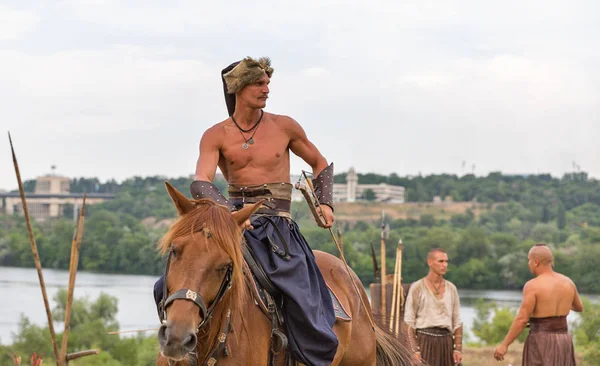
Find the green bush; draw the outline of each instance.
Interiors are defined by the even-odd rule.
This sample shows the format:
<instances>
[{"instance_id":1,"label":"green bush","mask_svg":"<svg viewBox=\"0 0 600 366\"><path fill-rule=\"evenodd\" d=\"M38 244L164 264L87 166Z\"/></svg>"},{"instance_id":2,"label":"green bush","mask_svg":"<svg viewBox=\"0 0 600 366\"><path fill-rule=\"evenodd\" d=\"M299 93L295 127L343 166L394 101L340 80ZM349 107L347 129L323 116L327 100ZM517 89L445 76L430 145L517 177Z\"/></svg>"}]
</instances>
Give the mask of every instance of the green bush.
<instances>
[{"instance_id":1,"label":"green bush","mask_svg":"<svg viewBox=\"0 0 600 366\"><path fill-rule=\"evenodd\" d=\"M68 343L68 352L73 352L91 349L98 349L101 353L96 356L89 356L69 362L73 366L146 366L155 365L158 348L156 336L144 336L121 338L117 335L109 335L108 331L117 331L119 328L115 318L118 308L117 299L106 294L102 294L93 302L86 298L74 299L73 304ZM24 361L34 352L42 357L45 365L55 364L49 329L32 324L27 317L21 316L18 331L14 335L13 345L0 347L0 366L12 365L13 354L20 355ZM53 311L53 319L63 319L66 305L66 290L60 290L53 299L56 305ZM59 348L62 341L63 334L55 328Z\"/></svg>"},{"instance_id":2,"label":"green bush","mask_svg":"<svg viewBox=\"0 0 600 366\"><path fill-rule=\"evenodd\" d=\"M517 312L506 307L497 307L495 302L486 302L482 299L478 299L475 304L477 315L473 323L472 331L480 340L485 345L496 345L502 342L508 332ZM524 342L528 332L524 330L517 339L520 342Z\"/></svg>"},{"instance_id":3,"label":"green bush","mask_svg":"<svg viewBox=\"0 0 600 366\"><path fill-rule=\"evenodd\" d=\"M584 311L580 315L579 319L574 324L575 343L577 350L583 353L585 361L592 365L600 365L600 303L594 303L585 297L582 299L584 306Z\"/></svg>"}]
</instances>

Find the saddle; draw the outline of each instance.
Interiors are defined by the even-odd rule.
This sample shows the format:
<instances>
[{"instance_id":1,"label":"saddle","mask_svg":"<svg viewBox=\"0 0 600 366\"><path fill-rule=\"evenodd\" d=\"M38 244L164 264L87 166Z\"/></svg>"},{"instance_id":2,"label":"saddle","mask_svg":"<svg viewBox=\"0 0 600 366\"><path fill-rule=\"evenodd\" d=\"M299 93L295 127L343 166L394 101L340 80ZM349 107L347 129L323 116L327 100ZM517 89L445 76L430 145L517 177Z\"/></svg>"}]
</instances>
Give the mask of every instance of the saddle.
<instances>
[{"instance_id":1,"label":"saddle","mask_svg":"<svg viewBox=\"0 0 600 366\"><path fill-rule=\"evenodd\" d=\"M250 279L249 284L255 303L263 312L271 322L272 326L271 338L271 351L270 364L274 364L274 357L287 347L288 342L285 334L281 332L281 328L284 328L284 321L282 305L284 300L279 290L275 287L266 274L262 266L256 259L251 248L246 245L242 245L242 251L248 270L245 271L245 275ZM344 308L336 295L327 284L327 287L330 293L335 313L336 321L350 322L352 318ZM289 364L293 364L293 360L289 360Z\"/></svg>"}]
</instances>

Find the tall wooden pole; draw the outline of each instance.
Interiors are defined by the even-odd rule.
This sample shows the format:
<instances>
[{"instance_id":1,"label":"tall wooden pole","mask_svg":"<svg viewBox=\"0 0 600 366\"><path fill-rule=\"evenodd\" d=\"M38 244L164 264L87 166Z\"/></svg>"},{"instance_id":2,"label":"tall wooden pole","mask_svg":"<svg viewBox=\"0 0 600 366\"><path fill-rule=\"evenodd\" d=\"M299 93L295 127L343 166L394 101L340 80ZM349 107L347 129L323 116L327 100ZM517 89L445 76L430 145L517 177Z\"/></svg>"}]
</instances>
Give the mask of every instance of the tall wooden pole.
<instances>
[{"instance_id":1,"label":"tall wooden pole","mask_svg":"<svg viewBox=\"0 0 600 366\"><path fill-rule=\"evenodd\" d=\"M338 225L337 230L337 235L339 244L342 251L343 251L343 236L341 231Z\"/></svg>"},{"instance_id":2,"label":"tall wooden pole","mask_svg":"<svg viewBox=\"0 0 600 366\"><path fill-rule=\"evenodd\" d=\"M381 296L381 307L382 325L386 326L387 308L386 285L386 242L385 242L389 234L389 226L385 224L385 214L383 210L382 213L381 238Z\"/></svg>"},{"instance_id":3,"label":"tall wooden pole","mask_svg":"<svg viewBox=\"0 0 600 366\"><path fill-rule=\"evenodd\" d=\"M393 275L392 292L392 298L391 313L389 326L389 330L394 333L394 327L396 323L395 321L396 317L396 308L398 305L397 297L398 287L398 263L399 265L398 256L398 252L397 252L394 271Z\"/></svg>"},{"instance_id":4,"label":"tall wooden pole","mask_svg":"<svg viewBox=\"0 0 600 366\"><path fill-rule=\"evenodd\" d=\"M397 276L398 297L396 310L395 321L395 329L396 335L400 335L401 316L404 303L404 294L402 284L402 253L403 247L402 240L399 240L397 251L397 258L398 263Z\"/></svg>"},{"instance_id":5,"label":"tall wooden pole","mask_svg":"<svg viewBox=\"0 0 600 366\"><path fill-rule=\"evenodd\" d=\"M33 255L41 290L47 317L48 325L50 333L54 355L58 366L63 366L60 357L57 345L52 316L48 300L45 283L43 278L42 269L36 242L33 233L31 224L26 200L24 190L16 157L10 133L9 131L8 135L12 154L13 164L14 166L20 194L30 240L30 244Z\"/></svg>"},{"instance_id":6,"label":"tall wooden pole","mask_svg":"<svg viewBox=\"0 0 600 366\"><path fill-rule=\"evenodd\" d=\"M343 249L338 242L336 237L331 227L328 228L328 229L334 242L340 253L340 258L344 264L344 265L349 276L349 278L360 301L363 309L367 315L370 321L372 328L373 332L375 332L375 324L372 318L371 312L363 300L357 285L348 265L343 252ZM327 218L323 215L319 216L316 212L315 206L310 202L313 202L308 193L307 190L302 187L298 184L296 188L301 190L301 191L309 203L311 210L315 216L315 219L320 221L325 224L327 224ZM315 193L314 187L312 181L306 175L304 171L303 172L306 183L310 190L312 196L317 205L320 206L319 200Z\"/></svg>"},{"instance_id":7,"label":"tall wooden pole","mask_svg":"<svg viewBox=\"0 0 600 366\"><path fill-rule=\"evenodd\" d=\"M67 352L68 336L70 328L70 324L74 291L75 284L81 244L83 232L85 212L86 194L84 194L83 203L78 218L72 241L70 266L69 271L69 279L67 299L65 312L64 329L61 347L61 360L65 360L67 363Z\"/></svg>"}]
</instances>

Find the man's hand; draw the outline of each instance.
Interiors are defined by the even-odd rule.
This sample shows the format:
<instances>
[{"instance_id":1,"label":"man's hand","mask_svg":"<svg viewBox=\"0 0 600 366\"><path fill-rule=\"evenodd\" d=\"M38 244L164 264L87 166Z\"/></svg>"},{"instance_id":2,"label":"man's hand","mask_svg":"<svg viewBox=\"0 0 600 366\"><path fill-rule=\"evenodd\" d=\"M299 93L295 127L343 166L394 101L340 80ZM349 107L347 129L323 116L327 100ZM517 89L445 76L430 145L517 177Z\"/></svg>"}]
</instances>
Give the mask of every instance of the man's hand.
<instances>
[{"instance_id":1,"label":"man's hand","mask_svg":"<svg viewBox=\"0 0 600 366\"><path fill-rule=\"evenodd\" d=\"M413 358L419 363L417 364L421 364L422 363L422 359L421 354L420 352L415 352Z\"/></svg>"},{"instance_id":2,"label":"man's hand","mask_svg":"<svg viewBox=\"0 0 600 366\"><path fill-rule=\"evenodd\" d=\"M251 226L251 222L249 219L245 221L243 226L243 230L252 230L254 229L252 225Z\"/></svg>"},{"instance_id":3,"label":"man's hand","mask_svg":"<svg viewBox=\"0 0 600 366\"><path fill-rule=\"evenodd\" d=\"M503 345L505 344L501 344L497 346L495 350L494 356L496 360L500 361L504 360L504 356L506 353L508 349L508 346Z\"/></svg>"},{"instance_id":4,"label":"man's hand","mask_svg":"<svg viewBox=\"0 0 600 366\"><path fill-rule=\"evenodd\" d=\"M326 225L324 222L322 227L327 228L331 228L333 225L334 219L334 215L332 209L327 205L319 205L321 206L317 207L317 212L321 218L325 218L322 221L326 222Z\"/></svg>"},{"instance_id":5,"label":"man's hand","mask_svg":"<svg viewBox=\"0 0 600 366\"><path fill-rule=\"evenodd\" d=\"M453 353L453 356L454 364L457 364L461 362L462 360L462 353L458 351L455 350Z\"/></svg>"}]
</instances>

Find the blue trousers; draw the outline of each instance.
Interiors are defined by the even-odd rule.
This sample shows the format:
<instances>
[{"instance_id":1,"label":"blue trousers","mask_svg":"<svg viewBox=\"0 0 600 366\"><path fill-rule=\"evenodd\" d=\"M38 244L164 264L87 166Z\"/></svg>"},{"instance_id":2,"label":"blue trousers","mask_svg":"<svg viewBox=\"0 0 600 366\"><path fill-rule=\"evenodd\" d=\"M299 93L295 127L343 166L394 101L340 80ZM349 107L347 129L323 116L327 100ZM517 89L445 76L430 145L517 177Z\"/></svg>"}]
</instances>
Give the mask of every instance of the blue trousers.
<instances>
[{"instance_id":1,"label":"blue trousers","mask_svg":"<svg viewBox=\"0 0 600 366\"><path fill-rule=\"evenodd\" d=\"M245 239L272 282L281 292L284 299L283 309L290 349L295 360L307 365L322 366L331 364L337 350L338 340L332 329L335 322L335 316L332 300L321 273L316 264L314 254L294 221L276 216L255 216L252 221L253 230L244 232ZM161 277L154 286L154 296L157 303L162 299L164 277ZM274 244L281 250L277 251L271 250ZM289 255L287 259L282 251Z\"/></svg>"}]
</instances>

